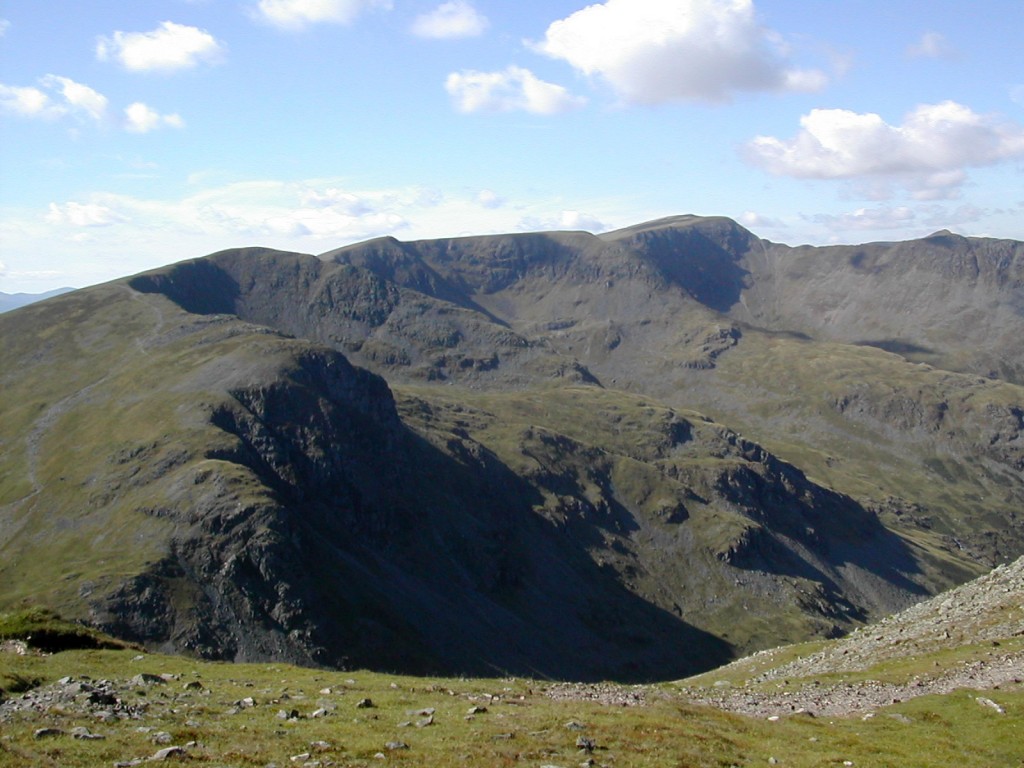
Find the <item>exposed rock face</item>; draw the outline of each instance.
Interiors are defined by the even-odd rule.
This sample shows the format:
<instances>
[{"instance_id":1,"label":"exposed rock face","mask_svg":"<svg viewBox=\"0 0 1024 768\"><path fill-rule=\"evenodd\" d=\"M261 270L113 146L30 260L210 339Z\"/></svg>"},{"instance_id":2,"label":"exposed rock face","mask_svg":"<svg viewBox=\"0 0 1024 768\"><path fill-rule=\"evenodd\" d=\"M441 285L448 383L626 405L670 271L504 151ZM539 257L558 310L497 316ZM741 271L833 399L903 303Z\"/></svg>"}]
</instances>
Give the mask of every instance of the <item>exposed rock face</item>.
<instances>
[{"instance_id":1,"label":"exposed rock face","mask_svg":"<svg viewBox=\"0 0 1024 768\"><path fill-rule=\"evenodd\" d=\"M1018 244L954 239L813 252L768 244L729 220L680 217L603 235L560 233L403 243L387 237L317 257L260 249L230 250L36 305L4 317L0 490L0 604L33 597L154 647L228 659L269 659L422 672L527 673L580 679L677 677L717 664L737 652L846 631L1024 550L1023 395L1017 384L967 373L984 365L1013 370L1013 349L935 331L935 305L910 314L899 297L925 272L948 309L966 318L984 286L1008 334L1020 287ZM826 273L844 286L872 324L833 297ZM33 578L40 561L59 551L59 579Z\"/></svg>"}]
</instances>

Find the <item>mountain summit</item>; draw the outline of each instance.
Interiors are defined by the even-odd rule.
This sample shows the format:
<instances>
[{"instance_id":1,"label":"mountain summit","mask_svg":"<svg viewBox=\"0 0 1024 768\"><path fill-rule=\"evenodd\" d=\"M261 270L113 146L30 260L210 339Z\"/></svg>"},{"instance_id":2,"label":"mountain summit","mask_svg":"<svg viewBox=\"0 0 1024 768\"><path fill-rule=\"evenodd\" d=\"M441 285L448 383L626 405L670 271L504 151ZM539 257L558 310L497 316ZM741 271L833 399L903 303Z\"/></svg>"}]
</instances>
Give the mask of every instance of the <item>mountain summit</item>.
<instances>
[{"instance_id":1,"label":"mountain summit","mask_svg":"<svg viewBox=\"0 0 1024 768\"><path fill-rule=\"evenodd\" d=\"M382 238L316 256L252 248L226 251L47 300L0 316L0 606L38 602L152 647L231 660L275 659L414 672L519 673L559 678L631 680L678 677L715 666L737 654L809 637L838 635L1024 553L1024 243L938 234L911 242L795 249L761 239L728 219L677 216L601 235L559 232L408 242Z\"/></svg>"}]
</instances>

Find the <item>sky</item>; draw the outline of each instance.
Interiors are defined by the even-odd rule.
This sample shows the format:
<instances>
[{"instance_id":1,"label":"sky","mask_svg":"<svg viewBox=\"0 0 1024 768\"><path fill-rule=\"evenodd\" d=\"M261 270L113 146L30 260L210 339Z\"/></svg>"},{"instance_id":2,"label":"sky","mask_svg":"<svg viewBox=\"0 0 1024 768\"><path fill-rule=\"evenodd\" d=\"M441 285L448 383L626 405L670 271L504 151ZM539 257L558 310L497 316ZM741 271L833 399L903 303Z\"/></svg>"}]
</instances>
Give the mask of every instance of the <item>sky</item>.
<instances>
[{"instance_id":1,"label":"sky","mask_svg":"<svg viewBox=\"0 0 1024 768\"><path fill-rule=\"evenodd\" d=\"M650 0L303 0L0 0L0 292L36 292L98 283L227 248L257 245L313 254L386 234L402 240L558 229L602 232L676 214L727 215L768 240L796 245L902 240L946 229L966 235L1024 239L1024 1L1014 0Z\"/></svg>"}]
</instances>

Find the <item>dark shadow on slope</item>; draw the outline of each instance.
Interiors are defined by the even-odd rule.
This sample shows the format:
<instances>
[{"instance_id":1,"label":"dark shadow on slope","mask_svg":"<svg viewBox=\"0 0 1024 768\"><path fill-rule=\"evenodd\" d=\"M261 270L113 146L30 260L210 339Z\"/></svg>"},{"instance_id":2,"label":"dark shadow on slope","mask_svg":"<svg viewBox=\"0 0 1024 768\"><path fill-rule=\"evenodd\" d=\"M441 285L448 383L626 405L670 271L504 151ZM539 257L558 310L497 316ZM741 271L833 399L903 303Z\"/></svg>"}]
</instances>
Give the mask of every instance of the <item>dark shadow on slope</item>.
<instances>
[{"instance_id":1,"label":"dark shadow on slope","mask_svg":"<svg viewBox=\"0 0 1024 768\"><path fill-rule=\"evenodd\" d=\"M655 229L637 232L627 243L646 257L668 281L679 286L704 305L725 314L739 301L743 291L749 285L750 273L739 263L742 257L749 249L754 236L732 221L715 221L687 227Z\"/></svg>"},{"instance_id":2,"label":"dark shadow on slope","mask_svg":"<svg viewBox=\"0 0 1024 768\"><path fill-rule=\"evenodd\" d=\"M907 576L920 573L920 567L906 542L883 525L876 515L851 498L813 483L797 468L778 459L754 444L741 441L740 448L759 464L739 467L722 474L715 490L740 511L763 527L758 532L740 538L729 551L729 562L737 567L811 579L822 583L840 593L845 591L836 581L836 568L851 565L875 575L893 587L912 595L926 595L927 591ZM789 541L797 543L818 560L817 565L801 554ZM831 574L823 570L826 564Z\"/></svg>"},{"instance_id":3,"label":"dark shadow on slope","mask_svg":"<svg viewBox=\"0 0 1024 768\"><path fill-rule=\"evenodd\" d=\"M883 340L860 340L852 343L857 346L865 346L877 348L885 351L903 356L933 356L937 354L935 350L909 342L896 339L885 339Z\"/></svg>"},{"instance_id":4,"label":"dark shadow on slope","mask_svg":"<svg viewBox=\"0 0 1024 768\"><path fill-rule=\"evenodd\" d=\"M454 284L426 262L418 252L415 243L404 243L392 237L386 237L328 252L320 257L332 263L350 265L369 271L386 281L402 287L475 312L501 327L508 328L508 323L482 307L461 287Z\"/></svg>"},{"instance_id":5,"label":"dark shadow on slope","mask_svg":"<svg viewBox=\"0 0 1024 768\"><path fill-rule=\"evenodd\" d=\"M408 473L387 513L393 517L387 540L350 540L348 523L327 505L302 518L318 588L317 600L332 606L334 643L341 663L387 671L421 674L522 675L569 680L618 680L626 682L674 679L718 666L732 657L728 644L636 596L623 585L617 573L596 563L585 540L539 516L534 510L543 500L538 492L482 446L475 446L473 461L458 460L409 432L406 450Z\"/></svg>"},{"instance_id":6,"label":"dark shadow on slope","mask_svg":"<svg viewBox=\"0 0 1024 768\"><path fill-rule=\"evenodd\" d=\"M240 291L237 281L216 265L205 258L180 263L164 269L143 274L133 278L128 283L130 287L142 293L161 293L189 313L206 315L219 314L234 314Z\"/></svg>"}]
</instances>

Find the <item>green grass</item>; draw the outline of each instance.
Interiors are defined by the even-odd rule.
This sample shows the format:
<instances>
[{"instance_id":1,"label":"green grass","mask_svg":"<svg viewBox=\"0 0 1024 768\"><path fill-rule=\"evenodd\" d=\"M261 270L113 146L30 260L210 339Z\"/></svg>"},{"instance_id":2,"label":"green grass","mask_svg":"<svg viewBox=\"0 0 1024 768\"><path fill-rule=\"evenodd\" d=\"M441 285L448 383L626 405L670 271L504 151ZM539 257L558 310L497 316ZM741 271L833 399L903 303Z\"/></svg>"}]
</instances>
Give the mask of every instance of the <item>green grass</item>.
<instances>
[{"instance_id":1,"label":"green grass","mask_svg":"<svg viewBox=\"0 0 1024 768\"><path fill-rule=\"evenodd\" d=\"M18 640L25 641L28 647L50 653L72 649L98 648L103 649L124 649L130 645L115 639L90 627L67 621L49 609L38 607L29 607L17 611L0 613L0 640Z\"/></svg>"},{"instance_id":2,"label":"green grass","mask_svg":"<svg viewBox=\"0 0 1024 768\"><path fill-rule=\"evenodd\" d=\"M189 749L189 765L256 767L296 764L290 758L310 751L314 741L330 745L312 749L312 757L341 767L392 764L415 766L578 766L587 756L575 747L579 733L597 743L593 757L598 764L645 767L682 766L717 768L767 765L773 756L780 765L807 768L851 763L861 768L884 768L907 765L936 768L954 765L1017 766L1024 758L1024 693L1019 689L984 693L1005 708L1005 716L978 705L972 691L925 697L877 711L873 718L787 716L776 722L733 715L687 704L672 685L649 690L648 705L628 708L581 701L554 701L545 694L545 682L525 679L458 679L401 677L361 672L333 672L270 664L235 665L124 651L82 650L46 656L0 656L6 679L48 683L68 674L123 681L142 673L170 676L166 685L134 685L124 701L149 707L141 719L107 723L68 710L30 716L19 714L4 724L0 741L0 765L88 768L151 755L160 747L151 741L154 732L168 732L174 745L199 742ZM82 741L63 736L34 739L35 729L54 726L67 732L78 725L105 736L104 740ZM434 724L416 728L417 710L434 709ZM298 710L301 719L288 721L277 717L280 710ZM388 741L406 742L409 750L387 751ZM239 708L235 703L249 696L256 706ZM566 728L569 721L584 725L582 733ZM373 700L373 708L356 707L364 697ZM320 707L329 710L325 717L309 717ZM467 714L473 706L486 707L486 712ZM185 688L196 681L202 688Z\"/></svg>"}]
</instances>

